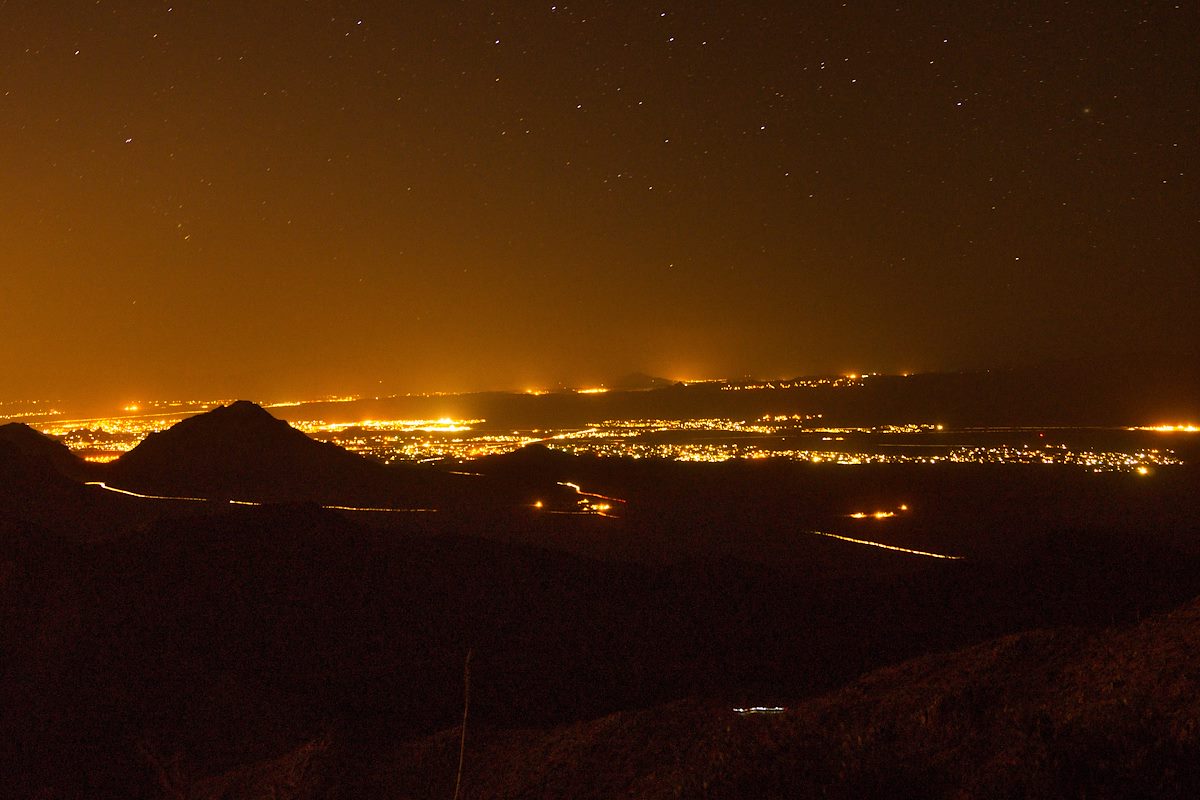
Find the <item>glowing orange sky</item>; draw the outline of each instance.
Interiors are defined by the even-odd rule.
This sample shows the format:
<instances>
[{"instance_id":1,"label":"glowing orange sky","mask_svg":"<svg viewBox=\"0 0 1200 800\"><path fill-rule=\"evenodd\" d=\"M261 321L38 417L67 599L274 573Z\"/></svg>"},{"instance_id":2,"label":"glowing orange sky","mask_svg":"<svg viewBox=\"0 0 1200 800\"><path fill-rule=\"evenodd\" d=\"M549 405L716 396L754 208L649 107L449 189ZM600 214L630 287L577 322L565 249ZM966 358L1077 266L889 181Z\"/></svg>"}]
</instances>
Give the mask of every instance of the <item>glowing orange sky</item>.
<instances>
[{"instance_id":1,"label":"glowing orange sky","mask_svg":"<svg viewBox=\"0 0 1200 800\"><path fill-rule=\"evenodd\" d=\"M635 370L674 377L939 368L1128 349L1171 349L1194 342L1196 200L1185 165L1196 163L1198 78L1195 7L1032 4L983 16L945 2L872 8L840 3L549 3L34 2L0 4L0 242L0 396L276 396L301 393L466 389L594 382Z\"/></svg>"}]
</instances>

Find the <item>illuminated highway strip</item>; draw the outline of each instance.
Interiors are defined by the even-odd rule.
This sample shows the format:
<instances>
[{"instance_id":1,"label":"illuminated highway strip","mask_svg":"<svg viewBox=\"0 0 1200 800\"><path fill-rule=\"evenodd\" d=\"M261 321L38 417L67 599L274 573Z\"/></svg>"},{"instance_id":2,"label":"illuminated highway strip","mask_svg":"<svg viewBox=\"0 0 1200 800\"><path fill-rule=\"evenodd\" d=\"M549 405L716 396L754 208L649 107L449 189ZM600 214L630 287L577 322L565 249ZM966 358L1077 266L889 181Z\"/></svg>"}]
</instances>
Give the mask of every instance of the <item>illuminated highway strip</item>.
<instances>
[{"instance_id":1,"label":"illuminated highway strip","mask_svg":"<svg viewBox=\"0 0 1200 800\"><path fill-rule=\"evenodd\" d=\"M741 715L762 714L782 714L787 710L783 707L773 706L772 707L760 706L752 707L736 707L732 709L733 712Z\"/></svg>"},{"instance_id":2,"label":"illuminated highway strip","mask_svg":"<svg viewBox=\"0 0 1200 800\"><path fill-rule=\"evenodd\" d=\"M107 491L126 495L141 499L200 502L209 502L209 498L181 497L164 496L145 494L110 486L106 482L100 481L92 481L83 484L87 486L97 486Z\"/></svg>"},{"instance_id":3,"label":"illuminated highway strip","mask_svg":"<svg viewBox=\"0 0 1200 800\"><path fill-rule=\"evenodd\" d=\"M111 486L102 481L85 482L85 486L96 486L104 490L141 499L198 502L225 502L234 505L261 507L268 504L257 501L234 500L220 501L209 498L165 496L140 493ZM435 508L403 508L361 507L334 505L320 505L322 509L359 512L418 513L432 513L440 510Z\"/></svg>"},{"instance_id":4,"label":"illuminated highway strip","mask_svg":"<svg viewBox=\"0 0 1200 800\"><path fill-rule=\"evenodd\" d=\"M852 543L880 548L910 554L940 559L953 560L964 560L962 556L947 555L896 546L883 543L849 537L831 533L813 530L808 530L807 533L840 540Z\"/></svg>"}]
</instances>

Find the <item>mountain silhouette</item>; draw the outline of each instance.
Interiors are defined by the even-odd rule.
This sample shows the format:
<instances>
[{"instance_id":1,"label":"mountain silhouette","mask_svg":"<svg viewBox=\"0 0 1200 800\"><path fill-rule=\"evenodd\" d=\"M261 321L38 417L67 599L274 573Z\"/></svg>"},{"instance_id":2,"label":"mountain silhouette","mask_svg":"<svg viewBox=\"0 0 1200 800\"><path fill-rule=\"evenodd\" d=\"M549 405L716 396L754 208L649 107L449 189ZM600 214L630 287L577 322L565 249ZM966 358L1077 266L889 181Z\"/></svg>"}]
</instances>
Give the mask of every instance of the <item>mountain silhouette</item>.
<instances>
[{"instance_id":1,"label":"mountain silhouette","mask_svg":"<svg viewBox=\"0 0 1200 800\"><path fill-rule=\"evenodd\" d=\"M15 433L9 429L0 440L0 537L4 537L8 523L19 527L32 525L43 531L52 531L51 538L91 539L100 535L118 516L113 512L120 503L116 496L106 493L106 497L92 496L91 492L76 480L65 475L51 460L55 451L44 446L58 444L33 431L28 433L45 440L42 444L31 438L24 443L33 447L26 449L7 438ZM26 437L27 433L17 432L15 436Z\"/></svg>"},{"instance_id":2,"label":"mountain silhouette","mask_svg":"<svg viewBox=\"0 0 1200 800\"><path fill-rule=\"evenodd\" d=\"M63 475L74 478L80 478L88 472L87 465L72 452L67 446L23 423L9 423L0 426L0 442L7 442L25 455L41 459L52 466Z\"/></svg>"},{"instance_id":3,"label":"mountain silhouette","mask_svg":"<svg viewBox=\"0 0 1200 800\"><path fill-rule=\"evenodd\" d=\"M641 372L632 372L619 377L604 384L608 388L614 390L646 390L673 386L677 382L670 379L660 377Z\"/></svg>"},{"instance_id":4,"label":"mountain silhouette","mask_svg":"<svg viewBox=\"0 0 1200 800\"><path fill-rule=\"evenodd\" d=\"M39 499L52 495L76 484L59 472L47 457L38 452L25 449L7 438L0 438L0 507L17 500L27 502L32 498Z\"/></svg>"},{"instance_id":5,"label":"mountain silhouette","mask_svg":"<svg viewBox=\"0 0 1200 800\"><path fill-rule=\"evenodd\" d=\"M425 469L388 467L328 443L316 441L252 402L241 400L186 419L167 430L152 434L110 466L110 478L119 487L153 494L265 502L313 501L322 503L398 507L448 500L460 482L454 476Z\"/></svg>"}]
</instances>

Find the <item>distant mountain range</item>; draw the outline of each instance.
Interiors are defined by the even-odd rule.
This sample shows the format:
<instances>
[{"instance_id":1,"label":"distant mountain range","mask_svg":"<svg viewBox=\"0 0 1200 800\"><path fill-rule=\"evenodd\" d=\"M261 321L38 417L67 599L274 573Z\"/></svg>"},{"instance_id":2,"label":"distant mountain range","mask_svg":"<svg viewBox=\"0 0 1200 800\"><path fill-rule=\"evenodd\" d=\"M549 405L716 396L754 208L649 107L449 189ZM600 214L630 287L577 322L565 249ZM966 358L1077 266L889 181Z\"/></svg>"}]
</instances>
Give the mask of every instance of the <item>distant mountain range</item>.
<instances>
[{"instance_id":1,"label":"distant mountain range","mask_svg":"<svg viewBox=\"0 0 1200 800\"><path fill-rule=\"evenodd\" d=\"M632 372L603 384L604 387L613 390L628 390L632 391L664 388L674 385L678 382L665 378L653 376L642 372Z\"/></svg>"},{"instance_id":2,"label":"distant mountain range","mask_svg":"<svg viewBox=\"0 0 1200 800\"><path fill-rule=\"evenodd\" d=\"M853 385L834 386L810 376L771 381L746 379L685 384L638 373L603 384L604 393L557 391L544 394L485 392L450 395L407 395L281 408L277 413L332 420L416 418L438 418L452 408L454 416L489 420L489 424L529 428L579 426L605 419L669 419L714 418L756 419L765 414L789 413L818 414L829 424L860 425L933 422L956 426L1116 426L1200 420L1200 360L1151 354L1119 358L1064 360L986 370L918 373L910 375L871 375ZM768 384L776 388L747 392L744 387Z\"/></svg>"}]
</instances>

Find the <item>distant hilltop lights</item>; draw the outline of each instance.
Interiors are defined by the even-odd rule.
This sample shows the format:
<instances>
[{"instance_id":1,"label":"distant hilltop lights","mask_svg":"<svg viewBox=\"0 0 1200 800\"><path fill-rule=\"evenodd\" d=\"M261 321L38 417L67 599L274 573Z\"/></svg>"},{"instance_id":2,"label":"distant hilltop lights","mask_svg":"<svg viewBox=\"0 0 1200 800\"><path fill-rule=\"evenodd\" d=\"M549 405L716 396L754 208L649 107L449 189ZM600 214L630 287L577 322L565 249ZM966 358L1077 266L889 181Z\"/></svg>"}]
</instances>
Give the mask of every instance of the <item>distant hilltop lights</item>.
<instances>
[{"instance_id":1,"label":"distant hilltop lights","mask_svg":"<svg viewBox=\"0 0 1200 800\"><path fill-rule=\"evenodd\" d=\"M724 378L694 378L660 379L656 386L640 387L611 386L603 384L582 387L551 389L536 387L523 389L522 393L536 396L559 393L591 395L622 391L644 391L649 388L665 388L669 386L699 387L710 386L726 391L747 391L834 387L839 388L861 386L869 379L888 376L890 374L874 372L866 373L853 372L839 375L814 376L774 379L762 379L746 377L736 379ZM895 377L910 377L911 373L895 373Z\"/></svg>"},{"instance_id":2,"label":"distant hilltop lights","mask_svg":"<svg viewBox=\"0 0 1200 800\"><path fill-rule=\"evenodd\" d=\"M881 373L849 373L844 375L834 376L797 378L788 380L760 381L743 383L739 382L733 382L725 383L721 388L727 391L773 390L803 388L842 388L863 386L867 380L881 376ZM909 377L906 372L902 377Z\"/></svg>"}]
</instances>

